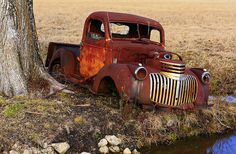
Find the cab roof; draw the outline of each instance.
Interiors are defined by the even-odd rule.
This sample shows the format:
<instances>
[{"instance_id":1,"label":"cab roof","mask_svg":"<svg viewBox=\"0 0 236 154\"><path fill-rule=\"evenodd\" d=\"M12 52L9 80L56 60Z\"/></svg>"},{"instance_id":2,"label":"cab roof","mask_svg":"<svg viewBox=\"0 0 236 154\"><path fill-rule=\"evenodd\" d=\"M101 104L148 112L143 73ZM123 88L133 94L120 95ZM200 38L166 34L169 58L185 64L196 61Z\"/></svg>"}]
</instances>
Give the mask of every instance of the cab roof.
<instances>
[{"instance_id":1,"label":"cab roof","mask_svg":"<svg viewBox=\"0 0 236 154\"><path fill-rule=\"evenodd\" d=\"M160 23L158 21L148 18L136 15L124 13L111 12L103 11L97 11L99 12L95 12L89 15L90 18L98 18L102 19L106 21L117 22L124 22L135 23L148 25L156 27L156 26L161 27L162 27Z\"/></svg>"}]
</instances>

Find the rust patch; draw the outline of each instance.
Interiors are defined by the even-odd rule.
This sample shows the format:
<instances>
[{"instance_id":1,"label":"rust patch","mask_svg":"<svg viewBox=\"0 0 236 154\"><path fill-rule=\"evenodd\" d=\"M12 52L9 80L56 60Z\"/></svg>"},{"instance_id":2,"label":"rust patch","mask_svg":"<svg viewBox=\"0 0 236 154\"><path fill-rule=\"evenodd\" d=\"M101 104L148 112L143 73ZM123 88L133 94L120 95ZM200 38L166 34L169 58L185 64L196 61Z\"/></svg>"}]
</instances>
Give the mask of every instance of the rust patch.
<instances>
[{"instance_id":1,"label":"rust patch","mask_svg":"<svg viewBox=\"0 0 236 154\"><path fill-rule=\"evenodd\" d=\"M83 49L83 52L81 52L80 61L80 73L82 77L88 78L93 76L97 74L100 69L105 65L105 50L104 48L88 47L86 45Z\"/></svg>"}]
</instances>

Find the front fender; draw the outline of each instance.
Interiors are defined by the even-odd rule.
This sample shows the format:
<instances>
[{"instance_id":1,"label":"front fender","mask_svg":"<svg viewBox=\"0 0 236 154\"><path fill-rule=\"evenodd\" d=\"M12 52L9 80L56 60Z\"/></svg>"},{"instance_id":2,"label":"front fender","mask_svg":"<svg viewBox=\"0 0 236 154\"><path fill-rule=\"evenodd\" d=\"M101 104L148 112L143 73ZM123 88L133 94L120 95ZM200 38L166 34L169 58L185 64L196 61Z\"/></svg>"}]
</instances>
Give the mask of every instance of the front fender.
<instances>
[{"instance_id":1,"label":"front fender","mask_svg":"<svg viewBox=\"0 0 236 154\"><path fill-rule=\"evenodd\" d=\"M201 80L201 76L205 71L204 69L200 68L192 68L188 70L191 71L196 77L198 84L198 91L197 98L195 102L195 105L200 106L204 105L204 104L206 105L208 101L209 91L209 84L204 84Z\"/></svg>"},{"instance_id":2,"label":"front fender","mask_svg":"<svg viewBox=\"0 0 236 154\"><path fill-rule=\"evenodd\" d=\"M131 99L135 99L137 95L138 86L138 82L141 82L136 79L135 78L131 72L129 65L130 64L112 64L105 66L99 71L94 80L93 87L92 85L92 90L96 93L98 93L99 86L102 80L106 77L110 77L114 82L117 90L120 96L124 95L124 94L128 96Z\"/></svg>"}]
</instances>

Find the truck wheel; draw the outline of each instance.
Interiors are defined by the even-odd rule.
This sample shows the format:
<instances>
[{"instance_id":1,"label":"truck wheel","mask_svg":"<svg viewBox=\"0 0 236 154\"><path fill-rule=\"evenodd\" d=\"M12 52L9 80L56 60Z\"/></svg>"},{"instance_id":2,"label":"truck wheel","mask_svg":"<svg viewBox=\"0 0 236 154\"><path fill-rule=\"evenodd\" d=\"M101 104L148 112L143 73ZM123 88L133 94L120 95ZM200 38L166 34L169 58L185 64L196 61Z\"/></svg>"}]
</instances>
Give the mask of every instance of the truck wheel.
<instances>
[{"instance_id":1,"label":"truck wheel","mask_svg":"<svg viewBox=\"0 0 236 154\"><path fill-rule=\"evenodd\" d=\"M65 80L66 82L65 77L63 70L63 69L59 61L55 61L52 65L49 74L50 72L51 76L59 82L63 84L65 84Z\"/></svg>"}]
</instances>

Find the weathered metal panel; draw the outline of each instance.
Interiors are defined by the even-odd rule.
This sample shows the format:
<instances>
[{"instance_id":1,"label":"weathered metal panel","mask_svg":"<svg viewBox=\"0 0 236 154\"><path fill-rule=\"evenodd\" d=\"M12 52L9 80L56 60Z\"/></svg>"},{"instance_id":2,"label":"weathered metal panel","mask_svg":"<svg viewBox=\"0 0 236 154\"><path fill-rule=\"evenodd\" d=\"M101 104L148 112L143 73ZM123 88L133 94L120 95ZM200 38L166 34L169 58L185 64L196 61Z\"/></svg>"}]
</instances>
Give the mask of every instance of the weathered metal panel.
<instances>
[{"instance_id":1,"label":"weathered metal panel","mask_svg":"<svg viewBox=\"0 0 236 154\"><path fill-rule=\"evenodd\" d=\"M94 46L87 44L86 44L81 51L82 51L80 57L80 75L85 78L87 78L95 76L101 68L103 68L105 64L106 55L106 51L104 47Z\"/></svg>"}]
</instances>

